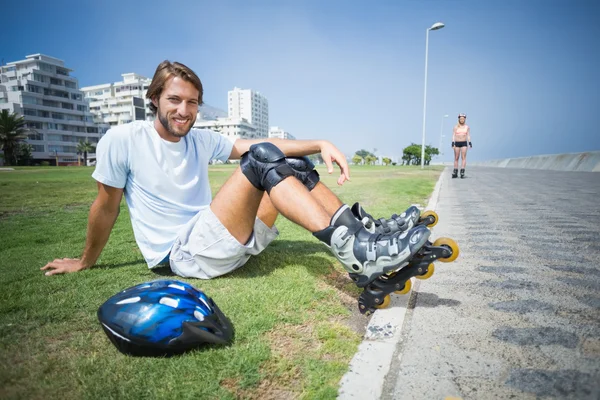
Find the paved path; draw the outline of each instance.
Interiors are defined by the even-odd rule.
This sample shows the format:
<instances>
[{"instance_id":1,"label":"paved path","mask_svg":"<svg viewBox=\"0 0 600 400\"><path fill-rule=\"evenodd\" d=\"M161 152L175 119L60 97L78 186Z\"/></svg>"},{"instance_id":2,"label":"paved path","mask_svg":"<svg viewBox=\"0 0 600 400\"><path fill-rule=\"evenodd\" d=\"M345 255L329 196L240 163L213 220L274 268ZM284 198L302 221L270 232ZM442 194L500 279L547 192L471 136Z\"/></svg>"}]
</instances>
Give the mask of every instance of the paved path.
<instances>
[{"instance_id":1,"label":"paved path","mask_svg":"<svg viewBox=\"0 0 600 400\"><path fill-rule=\"evenodd\" d=\"M600 399L600 173L488 168L468 168L468 178L450 179L448 168L442 178L436 209L441 221L433 230L433 237L448 236L454 238L461 248L461 257L452 264L437 263L435 276L421 283L409 301L400 338L382 389L381 399L444 399L449 396L470 399L553 398L568 399Z\"/></svg>"}]
</instances>

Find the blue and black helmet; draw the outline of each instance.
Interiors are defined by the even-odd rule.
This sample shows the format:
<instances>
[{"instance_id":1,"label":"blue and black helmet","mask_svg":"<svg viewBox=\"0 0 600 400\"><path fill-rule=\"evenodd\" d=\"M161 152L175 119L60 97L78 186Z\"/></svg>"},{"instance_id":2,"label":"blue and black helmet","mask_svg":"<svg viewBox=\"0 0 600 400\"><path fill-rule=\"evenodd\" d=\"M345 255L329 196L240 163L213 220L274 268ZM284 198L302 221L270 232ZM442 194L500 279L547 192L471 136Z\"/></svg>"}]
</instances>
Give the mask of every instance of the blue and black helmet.
<instances>
[{"instance_id":1,"label":"blue and black helmet","mask_svg":"<svg viewBox=\"0 0 600 400\"><path fill-rule=\"evenodd\" d=\"M137 356L168 356L185 352L205 343L228 344L233 337L233 327L212 299L201 291L186 283L174 280L159 280L140 284L127 289L111 297L98 310L98 318L106 334L118 350L125 354Z\"/></svg>"}]
</instances>

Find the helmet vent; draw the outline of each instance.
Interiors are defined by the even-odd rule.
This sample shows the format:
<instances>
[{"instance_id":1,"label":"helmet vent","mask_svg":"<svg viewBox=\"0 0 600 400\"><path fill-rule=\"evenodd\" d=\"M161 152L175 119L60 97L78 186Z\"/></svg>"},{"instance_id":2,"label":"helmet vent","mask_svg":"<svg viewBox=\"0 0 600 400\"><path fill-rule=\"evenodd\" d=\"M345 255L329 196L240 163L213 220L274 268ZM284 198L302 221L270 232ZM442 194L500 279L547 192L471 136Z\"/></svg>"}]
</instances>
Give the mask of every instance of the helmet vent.
<instances>
[{"instance_id":1,"label":"helmet vent","mask_svg":"<svg viewBox=\"0 0 600 400\"><path fill-rule=\"evenodd\" d=\"M169 284L168 287L169 287L181 290L181 291L185 291L185 288L183 286L175 284Z\"/></svg>"},{"instance_id":2,"label":"helmet vent","mask_svg":"<svg viewBox=\"0 0 600 400\"><path fill-rule=\"evenodd\" d=\"M162 297L159 302L159 303L173 308L177 308L178 306L178 300L171 298L166 297Z\"/></svg>"},{"instance_id":3,"label":"helmet vent","mask_svg":"<svg viewBox=\"0 0 600 400\"><path fill-rule=\"evenodd\" d=\"M198 300L203 303L206 307L207 309L212 311L212 309L210 305L201 297L199 297Z\"/></svg>"},{"instance_id":4,"label":"helmet vent","mask_svg":"<svg viewBox=\"0 0 600 400\"><path fill-rule=\"evenodd\" d=\"M134 297L122 300L116 303L117 304L121 305L122 304L129 304L139 302L141 298L139 296L135 296L137 297Z\"/></svg>"},{"instance_id":5,"label":"helmet vent","mask_svg":"<svg viewBox=\"0 0 600 400\"><path fill-rule=\"evenodd\" d=\"M196 310L194 312L194 317L200 321L202 321L204 320L204 316L200 311Z\"/></svg>"}]
</instances>

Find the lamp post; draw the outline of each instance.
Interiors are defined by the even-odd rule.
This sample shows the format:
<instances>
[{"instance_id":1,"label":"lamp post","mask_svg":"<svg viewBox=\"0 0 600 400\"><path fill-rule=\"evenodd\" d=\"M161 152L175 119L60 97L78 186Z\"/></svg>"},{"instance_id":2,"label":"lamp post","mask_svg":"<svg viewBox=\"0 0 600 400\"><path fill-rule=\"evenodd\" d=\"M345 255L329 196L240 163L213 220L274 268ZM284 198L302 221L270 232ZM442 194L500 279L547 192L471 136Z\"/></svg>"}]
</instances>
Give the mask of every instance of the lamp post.
<instances>
[{"instance_id":1,"label":"lamp post","mask_svg":"<svg viewBox=\"0 0 600 400\"><path fill-rule=\"evenodd\" d=\"M428 53L428 39L429 31L436 30L443 28L445 26L442 22L437 22L430 27L426 31L426 35L425 68L424 91L424 96L423 119L422 146L421 157L421 168L424 168L425 144L425 137L426 115L426 104L427 82L427 75Z\"/></svg>"},{"instance_id":2,"label":"lamp post","mask_svg":"<svg viewBox=\"0 0 600 400\"><path fill-rule=\"evenodd\" d=\"M442 144L442 140L445 135L443 135L443 127L445 118L449 117L448 116L447 114L443 116L441 121L440 138L440 151L442 152L441 155L443 156Z\"/></svg>"}]
</instances>

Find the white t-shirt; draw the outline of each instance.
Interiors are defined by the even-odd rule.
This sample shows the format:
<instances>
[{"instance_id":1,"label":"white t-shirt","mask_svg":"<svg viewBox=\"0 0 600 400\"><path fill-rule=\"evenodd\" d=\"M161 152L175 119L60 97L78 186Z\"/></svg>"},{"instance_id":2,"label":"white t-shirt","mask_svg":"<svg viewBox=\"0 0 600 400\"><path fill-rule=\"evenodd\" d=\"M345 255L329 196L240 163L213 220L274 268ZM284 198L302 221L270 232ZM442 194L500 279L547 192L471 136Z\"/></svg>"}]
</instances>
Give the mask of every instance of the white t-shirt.
<instances>
[{"instance_id":1,"label":"white t-shirt","mask_svg":"<svg viewBox=\"0 0 600 400\"><path fill-rule=\"evenodd\" d=\"M228 159L232 151L233 143L219 134L209 130L193 129L177 143L166 141L160 137L151 121L135 121L112 128L101 138L96 148L97 163L92 177L99 182L112 187L124 188L124 194L130 213L131 221L136 241L149 267L153 267L160 263L169 252L179 230L201 210L211 204L212 196L208 176L208 165L211 160L216 159L224 161Z\"/></svg>"}]
</instances>

